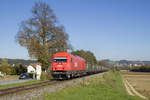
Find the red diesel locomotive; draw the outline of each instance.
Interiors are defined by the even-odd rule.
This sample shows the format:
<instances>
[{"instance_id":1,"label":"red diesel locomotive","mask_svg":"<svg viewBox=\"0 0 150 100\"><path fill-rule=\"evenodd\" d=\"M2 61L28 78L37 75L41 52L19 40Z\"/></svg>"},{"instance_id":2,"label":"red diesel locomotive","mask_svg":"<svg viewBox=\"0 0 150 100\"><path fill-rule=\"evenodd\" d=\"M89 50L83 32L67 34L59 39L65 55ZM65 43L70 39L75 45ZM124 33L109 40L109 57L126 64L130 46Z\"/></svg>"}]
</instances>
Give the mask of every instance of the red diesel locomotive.
<instances>
[{"instance_id":1,"label":"red diesel locomotive","mask_svg":"<svg viewBox=\"0 0 150 100\"><path fill-rule=\"evenodd\" d=\"M75 56L71 54L66 52L61 52L63 53L58 53L54 54L52 61L52 72L51 70L52 75L54 78L55 79L67 79L79 76L85 75L86 73L86 64L84 59L78 56Z\"/></svg>"}]
</instances>

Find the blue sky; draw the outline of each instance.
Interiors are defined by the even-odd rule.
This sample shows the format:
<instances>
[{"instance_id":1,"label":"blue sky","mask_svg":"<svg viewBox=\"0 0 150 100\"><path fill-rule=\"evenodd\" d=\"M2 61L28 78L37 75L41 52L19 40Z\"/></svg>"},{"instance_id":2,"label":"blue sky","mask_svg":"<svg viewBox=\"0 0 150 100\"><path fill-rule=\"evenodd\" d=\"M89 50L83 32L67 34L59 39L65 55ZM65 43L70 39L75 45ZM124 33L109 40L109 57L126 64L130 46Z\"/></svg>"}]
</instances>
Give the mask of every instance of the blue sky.
<instances>
[{"instance_id":1,"label":"blue sky","mask_svg":"<svg viewBox=\"0 0 150 100\"><path fill-rule=\"evenodd\" d=\"M150 0L40 0L45 2L50 5L57 17L60 23L65 26L66 30L70 37L70 41L73 46L75 50L78 49L90 50L95 54L98 60L103 59L119 60L123 59L134 60L150 60L150 4ZM28 53L26 49L15 42L15 36L19 28L20 22L27 19L32 16L31 9L34 4L36 0L0 0L0 58L16 58L29 59Z\"/></svg>"}]
</instances>

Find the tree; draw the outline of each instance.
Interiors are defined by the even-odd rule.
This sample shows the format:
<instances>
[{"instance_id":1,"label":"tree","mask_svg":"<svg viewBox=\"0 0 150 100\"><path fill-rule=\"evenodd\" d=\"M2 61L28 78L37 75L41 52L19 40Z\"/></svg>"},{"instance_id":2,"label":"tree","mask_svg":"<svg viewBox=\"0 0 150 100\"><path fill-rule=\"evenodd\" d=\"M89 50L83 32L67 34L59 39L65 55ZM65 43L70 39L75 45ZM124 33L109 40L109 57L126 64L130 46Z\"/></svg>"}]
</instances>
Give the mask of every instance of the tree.
<instances>
[{"instance_id":1,"label":"tree","mask_svg":"<svg viewBox=\"0 0 150 100\"><path fill-rule=\"evenodd\" d=\"M86 61L89 65L93 65L97 64L97 62L96 58L92 52L90 51L79 50L71 52L71 54L79 56L85 59Z\"/></svg>"},{"instance_id":2,"label":"tree","mask_svg":"<svg viewBox=\"0 0 150 100\"><path fill-rule=\"evenodd\" d=\"M8 60L4 58L2 59L1 60L1 65L8 65Z\"/></svg>"},{"instance_id":3,"label":"tree","mask_svg":"<svg viewBox=\"0 0 150 100\"><path fill-rule=\"evenodd\" d=\"M16 75L17 73L16 72L16 68L15 67L11 67L11 75Z\"/></svg>"},{"instance_id":4,"label":"tree","mask_svg":"<svg viewBox=\"0 0 150 100\"><path fill-rule=\"evenodd\" d=\"M29 19L25 21L22 21L17 35L16 34L16 39L18 43L22 46L26 47L28 51L31 58L36 58L42 65L42 69L47 69L51 64L51 58L53 54L59 51L66 51L66 50L71 48L68 41L69 39L69 37L65 30L63 26L58 24L56 17L49 5L46 4L41 2L38 2L33 6L32 11L33 16Z\"/></svg>"},{"instance_id":5,"label":"tree","mask_svg":"<svg viewBox=\"0 0 150 100\"><path fill-rule=\"evenodd\" d=\"M100 60L102 61L99 61L99 65L106 67L106 64L104 60Z\"/></svg>"},{"instance_id":6,"label":"tree","mask_svg":"<svg viewBox=\"0 0 150 100\"><path fill-rule=\"evenodd\" d=\"M16 64L14 67L16 73L14 74L20 75L22 73L26 73L27 71L27 69L22 66L24 65L20 64Z\"/></svg>"},{"instance_id":7,"label":"tree","mask_svg":"<svg viewBox=\"0 0 150 100\"><path fill-rule=\"evenodd\" d=\"M7 59L1 59L1 62L0 71L7 74L11 74L11 68L8 63Z\"/></svg>"}]
</instances>

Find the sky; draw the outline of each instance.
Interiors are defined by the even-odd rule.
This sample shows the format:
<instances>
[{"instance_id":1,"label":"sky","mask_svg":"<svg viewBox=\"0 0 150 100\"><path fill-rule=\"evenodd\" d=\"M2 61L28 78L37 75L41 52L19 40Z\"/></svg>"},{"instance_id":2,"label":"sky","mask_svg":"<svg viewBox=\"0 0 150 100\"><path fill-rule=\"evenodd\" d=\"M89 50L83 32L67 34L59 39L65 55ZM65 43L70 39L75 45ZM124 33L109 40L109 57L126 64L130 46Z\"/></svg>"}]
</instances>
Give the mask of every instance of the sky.
<instances>
[{"instance_id":1,"label":"sky","mask_svg":"<svg viewBox=\"0 0 150 100\"><path fill-rule=\"evenodd\" d=\"M69 40L75 50L81 49L85 50L89 50L94 53L94 54L98 60L104 59L119 60L125 59L128 60L150 60L150 4L150 0L40 0L48 4L53 10L57 17L60 24L64 25L65 28L70 37ZM0 0L0 58L25 59L30 59L26 48L22 47L15 41L15 37L19 29L19 24L23 21L29 19L32 15L31 10L35 2L38 2L39 0Z\"/></svg>"}]
</instances>

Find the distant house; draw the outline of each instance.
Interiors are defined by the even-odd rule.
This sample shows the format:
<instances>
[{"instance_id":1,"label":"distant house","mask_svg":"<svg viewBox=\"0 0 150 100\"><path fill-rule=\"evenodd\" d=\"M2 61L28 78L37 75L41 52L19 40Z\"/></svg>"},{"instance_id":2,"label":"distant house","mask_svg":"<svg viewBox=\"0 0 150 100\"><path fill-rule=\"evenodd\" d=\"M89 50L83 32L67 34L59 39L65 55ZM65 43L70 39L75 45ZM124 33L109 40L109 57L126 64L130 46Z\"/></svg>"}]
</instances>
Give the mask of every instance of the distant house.
<instances>
[{"instance_id":1,"label":"distant house","mask_svg":"<svg viewBox=\"0 0 150 100\"><path fill-rule=\"evenodd\" d=\"M33 65L29 65L28 67L27 65L27 73L35 73L36 71L35 67Z\"/></svg>"},{"instance_id":2,"label":"distant house","mask_svg":"<svg viewBox=\"0 0 150 100\"><path fill-rule=\"evenodd\" d=\"M27 67L27 73L35 73L36 75L36 79L39 80L41 75L42 69L41 68L41 64L39 63L33 63L28 66Z\"/></svg>"}]
</instances>

